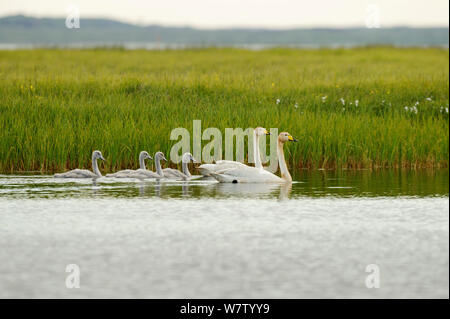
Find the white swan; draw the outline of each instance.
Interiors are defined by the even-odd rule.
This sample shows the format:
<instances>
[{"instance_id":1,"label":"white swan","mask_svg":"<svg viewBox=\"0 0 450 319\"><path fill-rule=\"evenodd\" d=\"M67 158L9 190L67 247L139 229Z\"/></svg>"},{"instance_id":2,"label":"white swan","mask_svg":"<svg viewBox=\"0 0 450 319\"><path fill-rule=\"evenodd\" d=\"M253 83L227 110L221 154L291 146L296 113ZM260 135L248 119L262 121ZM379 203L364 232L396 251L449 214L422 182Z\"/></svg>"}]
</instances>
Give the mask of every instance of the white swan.
<instances>
[{"instance_id":1,"label":"white swan","mask_svg":"<svg viewBox=\"0 0 450 319\"><path fill-rule=\"evenodd\" d=\"M251 166L224 169L210 174L220 182L227 183L269 183L276 182L274 183L292 182L292 178L287 168L284 155L283 148L284 143L288 141L292 141L296 142L297 140L293 138L288 132L283 132L278 135L277 152L281 174L281 178L272 173L267 171L262 168L250 167Z\"/></svg>"},{"instance_id":2,"label":"white swan","mask_svg":"<svg viewBox=\"0 0 450 319\"><path fill-rule=\"evenodd\" d=\"M225 169L234 168L244 168L249 166L237 161L224 160L220 160L215 162L215 164L203 164L198 167L199 172L204 176L211 176L211 174ZM254 158L255 168L263 168L261 158L259 146L259 136L270 135L270 134L266 129L261 127L254 128L253 137Z\"/></svg>"},{"instance_id":3,"label":"white swan","mask_svg":"<svg viewBox=\"0 0 450 319\"><path fill-rule=\"evenodd\" d=\"M195 163L198 161L193 157L194 156L190 153L187 152L183 154L182 159L182 173L178 170L170 168L167 168L163 169L164 175L165 178L170 179L178 179L187 180L191 178L192 176L189 171L188 165L191 161Z\"/></svg>"},{"instance_id":4,"label":"white swan","mask_svg":"<svg viewBox=\"0 0 450 319\"><path fill-rule=\"evenodd\" d=\"M164 178L164 173L161 167L161 162L160 164L160 160L167 161L164 154L159 151L155 153L154 159L156 168L156 172L155 172L148 170L140 170L142 169L137 170L133 173L131 173L129 177L134 178L138 178L142 179L147 178L155 178L159 179Z\"/></svg>"},{"instance_id":5,"label":"white swan","mask_svg":"<svg viewBox=\"0 0 450 319\"><path fill-rule=\"evenodd\" d=\"M140 171L146 171L145 161L146 159L150 159L151 161L152 157L145 151L141 151L139 157L139 161L140 167L138 170L134 170L128 169L119 171L115 173L105 175L107 176L105 177L125 178L129 178L134 176L131 175L138 173Z\"/></svg>"},{"instance_id":6,"label":"white swan","mask_svg":"<svg viewBox=\"0 0 450 319\"><path fill-rule=\"evenodd\" d=\"M63 173L55 174L54 177L57 178L98 178L102 176L100 171L99 170L97 162L97 159L105 160L103 157L101 152L97 150L95 150L92 154L92 164L93 172L83 169L76 169Z\"/></svg>"}]
</instances>

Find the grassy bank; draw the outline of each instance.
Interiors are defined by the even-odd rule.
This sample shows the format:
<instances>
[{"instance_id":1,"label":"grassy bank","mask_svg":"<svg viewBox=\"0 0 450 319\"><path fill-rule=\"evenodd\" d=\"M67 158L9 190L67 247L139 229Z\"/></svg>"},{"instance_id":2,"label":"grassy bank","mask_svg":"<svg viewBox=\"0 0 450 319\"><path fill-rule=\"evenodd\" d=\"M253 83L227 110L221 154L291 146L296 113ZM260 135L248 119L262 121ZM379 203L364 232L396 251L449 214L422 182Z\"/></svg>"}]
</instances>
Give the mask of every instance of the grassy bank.
<instances>
[{"instance_id":1,"label":"grassy bank","mask_svg":"<svg viewBox=\"0 0 450 319\"><path fill-rule=\"evenodd\" d=\"M159 52L108 50L46 50L0 51L0 172L39 170L58 171L78 167L90 167L90 152L99 148L108 159L104 171L137 165L138 152L144 149L153 152L161 150L168 154L175 141L169 141L171 129L183 126L192 131L192 119L201 119L203 128L248 127L254 126L277 127L299 137L300 143L290 144L286 156L292 167L427 167L448 166L449 152L449 55L446 49L431 49L360 48L332 50L306 50L276 49L256 52L236 49L219 49L164 51Z\"/></svg>"}]
</instances>

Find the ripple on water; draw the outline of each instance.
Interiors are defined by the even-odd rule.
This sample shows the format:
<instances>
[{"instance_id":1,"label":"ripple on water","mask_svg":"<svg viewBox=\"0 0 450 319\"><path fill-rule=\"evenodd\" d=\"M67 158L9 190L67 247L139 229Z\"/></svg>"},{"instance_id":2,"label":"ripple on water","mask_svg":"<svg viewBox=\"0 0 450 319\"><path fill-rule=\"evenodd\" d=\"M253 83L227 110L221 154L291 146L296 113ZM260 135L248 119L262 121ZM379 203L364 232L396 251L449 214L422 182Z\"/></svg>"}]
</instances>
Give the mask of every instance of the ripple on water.
<instances>
[{"instance_id":1,"label":"ripple on water","mask_svg":"<svg viewBox=\"0 0 450 319\"><path fill-rule=\"evenodd\" d=\"M367 181L367 174L359 178L345 175L331 182L319 175L316 179L308 175L290 187L271 185L220 184L210 181L180 182L159 182L124 181L101 179L96 182L71 180L57 181L50 177L0 176L0 293L0 297L105 297L194 298L232 297L237 298L324 298L347 297L374 298L429 297L448 298L449 280L449 221L448 176L430 178L427 186L422 177L396 177L396 182L385 176L379 181ZM69 290L64 285L66 264L77 263L81 270L81 289ZM365 285L367 264L378 264L381 275L381 289L367 289Z\"/></svg>"}]
</instances>

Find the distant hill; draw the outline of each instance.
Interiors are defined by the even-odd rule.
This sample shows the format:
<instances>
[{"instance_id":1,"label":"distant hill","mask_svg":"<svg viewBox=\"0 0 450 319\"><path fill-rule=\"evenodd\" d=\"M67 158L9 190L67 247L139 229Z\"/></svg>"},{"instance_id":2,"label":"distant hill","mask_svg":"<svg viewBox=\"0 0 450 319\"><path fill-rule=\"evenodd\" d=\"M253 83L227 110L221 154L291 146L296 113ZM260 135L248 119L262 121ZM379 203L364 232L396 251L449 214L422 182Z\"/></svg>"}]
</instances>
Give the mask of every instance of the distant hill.
<instances>
[{"instance_id":1,"label":"distant hill","mask_svg":"<svg viewBox=\"0 0 450 319\"><path fill-rule=\"evenodd\" d=\"M334 29L299 29L281 30L259 29L213 29L207 30L184 27L140 26L104 19L80 19L80 29L68 29L65 25L65 19L51 18L36 18L21 16L0 17L0 46L11 45L54 46L114 46L137 47L198 46L287 46L314 47L331 47L377 45L415 46L449 46L449 28L408 28L404 27L372 29L360 28Z\"/></svg>"}]
</instances>

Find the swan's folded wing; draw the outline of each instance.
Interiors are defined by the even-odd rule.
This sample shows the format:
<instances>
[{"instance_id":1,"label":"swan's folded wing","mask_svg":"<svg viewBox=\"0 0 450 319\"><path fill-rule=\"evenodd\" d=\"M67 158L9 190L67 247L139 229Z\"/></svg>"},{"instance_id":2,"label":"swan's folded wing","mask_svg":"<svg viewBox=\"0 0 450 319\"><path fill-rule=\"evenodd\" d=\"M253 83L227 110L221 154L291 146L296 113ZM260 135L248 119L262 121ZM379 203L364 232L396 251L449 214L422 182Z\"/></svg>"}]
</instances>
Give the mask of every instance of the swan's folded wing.
<instances>
[{"instance_id":1,"label":"swan's folded wing","mask_svg":"<svg viewBox=\"0 0 450 319\"><path fill-rule=\"evenodd\" d=\"M211 173L215 173L221 170L228 169L237 168L241 168L250 167L240 162L225 160L220 160L213 164L203 164L198 167L198 169L203 176L207 176L211 174Z\"/></svg>"},{"instance_id":2,"label":"swan's folded wing","mask_svg":"<svg viewBox=\"0 0 450 319\"><path fill-rule=\"evenodd\" d=\"M216 165L223 166L221 165L226 165L231 168L232 167L244 167L249 166L237 161L223 160L219 160L215 162Z\"/></svg>"},{"instance_id":3,"label":"swan's folded wing","mask_svg":"<svg viewBox=\"0 0 450 319\"><path fill-rule=\"evenodd\" d=\"M110 177L123 178L129 177L129 175L134 173L136 171L129 169L125 170L119 171L118 172L110 174L107 174L106 177Z\"/></svg>"},{"instance_id":4,"label":"swan's folded wing","mask_svg":"<svg viewBox=\"0 0 450 319\"><path fill-rule=\"evenodd\" d=\"M167 169L163 169L165 179L166 178L170 178L183 179L187 179L188 177L183 173L177 170L169 168L165 168Z\"/></svg>"},{"instance_id":5,"label":"swan's folded wing","mask_svg":"<svg viewBox=\"0 0 450 319\"><path fill-rule=\"evenodd\" d=\"M137 170L136 172L132 174L132 177L135 178L143 179L144 178L156 178L158 179L163 178L163 177L159 175L155 172L148 170Z\"/></svg>"},{"instance_id":6,"label":"swan's folded wing","mask_svg":"<svg viewBox=\"0 0 450 319\"><path fill-rule=\"evenodd\" d=\"M209 176L211 172L215 172L217 168L217 165L215 164L202 164L197 168L200 173L204 176Z\"/></svg>"},{"instance_id":7,"label":"swan's folded wing","mask_svg":"<svg viewBox=\"0 0 450 319\"><path fill-rule=\"evenodd\" d=\"M227 168L220 169L215 172L218 174L224 174L232 176L255 176L258 174L260 174L260 170L253 167L247 166L243 167Z\"/></svg>"},{"instance_id":8,"label":"swan's folded wing","mask_svg":"<svg viewBox=\"0 0 450 319\"><path fill-rule=\"evenodd\" d=\"M75 169L64 173L56 174L53 176L56 178L81 178L98 177L97 175L92 172L88 170L82 169Z\"/></svg>"}]
</instances>

